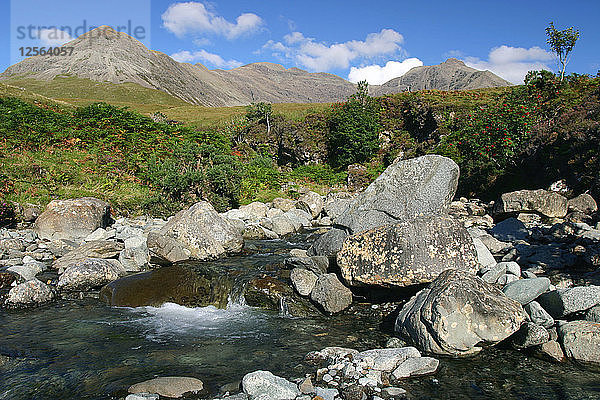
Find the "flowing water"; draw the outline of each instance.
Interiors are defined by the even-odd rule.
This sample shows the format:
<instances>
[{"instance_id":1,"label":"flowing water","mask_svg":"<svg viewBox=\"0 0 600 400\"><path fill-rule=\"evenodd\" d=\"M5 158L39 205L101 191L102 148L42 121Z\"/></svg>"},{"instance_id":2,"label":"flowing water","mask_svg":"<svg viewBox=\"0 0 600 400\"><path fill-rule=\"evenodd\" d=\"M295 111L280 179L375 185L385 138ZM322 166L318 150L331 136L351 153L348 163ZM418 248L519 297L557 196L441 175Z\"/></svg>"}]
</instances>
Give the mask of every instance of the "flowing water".
<instances>
[{"instance_id":1,"label":"flowing water","mask_svg":"<svg viewBox=\"0 0 600 400\"><path fill-rule=\"evenodd\" d=\"M382 332L379 319L365 312L349 312L336 317L290 318L280 313L255 309L239 303L231 303L226 310L209 307L190 308L170 303L158 307L110 308L94 299L73 301L61 300L33 310L10 311L0 310L0 399L115 399L124 396L129 385L158 376L180 375L200 378L208 388L208 393L215 394L220 386L238 381L247 373L259 369L269 370L283 377L298 377L309 371L301 361L307 352L329 346L345 346L361 350L383 346L389 334ZM407 381L402 386L416 399L600 399L600 374L582 370L570 364L556 365L530 358L520 353L506 350L489 350L474 358L462 360L442 359L437 375ZM255 254L227 259L215 264L223 268L236 268L250 276L263 272L274 272L289 248L302 246L281 241L255 242Z\"/></svg>"}]
</instances>

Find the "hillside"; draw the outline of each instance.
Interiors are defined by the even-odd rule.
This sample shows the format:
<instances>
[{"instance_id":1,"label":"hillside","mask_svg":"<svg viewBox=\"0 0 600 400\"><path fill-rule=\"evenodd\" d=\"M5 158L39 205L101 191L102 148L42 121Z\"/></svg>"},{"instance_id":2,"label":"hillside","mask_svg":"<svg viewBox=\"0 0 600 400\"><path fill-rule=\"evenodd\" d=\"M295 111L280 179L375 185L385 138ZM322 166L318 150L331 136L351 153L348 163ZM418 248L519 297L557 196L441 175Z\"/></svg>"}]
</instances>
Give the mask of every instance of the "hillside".
<instances>
[{"instance_id":1,"label":"hillside","mask_svg":"<svg viewBox=\"0 0 600 400\"><path fill-rule=\"evenodd\" d=\"M229 70L211 70L200 64L179 63L163 53L146 48L142 43L105 25L81 36L64 45L74 49L72 55L59 57L41 56L30 57L10 67L0 75L0 80L13 85L26 88L59 99L71 98L100 100L122 105L138 102L131 98L149 98L148 103L160 102L169 104L175 101L152 92L157 90L188 103L206 106L231 106L244 105L254 102L287 103L325 103L343 101L356 90L356 85L335 75L326 73L310 73L297 68L288 68L272 63L255 63ZM478 71L468 67L458 60L449 60L437 66L414 68L402 77L394 79L381 86L371 86L371 95L381 95L421 89L457 90L504 86L511 85L488 71ZM122 92L115 88L114 84L129 84ZM65 78L87 80L82 84L73 85L74 81ZM51 88L47 88L45 82L50 82Z\"/></svg>"}]
</instances>

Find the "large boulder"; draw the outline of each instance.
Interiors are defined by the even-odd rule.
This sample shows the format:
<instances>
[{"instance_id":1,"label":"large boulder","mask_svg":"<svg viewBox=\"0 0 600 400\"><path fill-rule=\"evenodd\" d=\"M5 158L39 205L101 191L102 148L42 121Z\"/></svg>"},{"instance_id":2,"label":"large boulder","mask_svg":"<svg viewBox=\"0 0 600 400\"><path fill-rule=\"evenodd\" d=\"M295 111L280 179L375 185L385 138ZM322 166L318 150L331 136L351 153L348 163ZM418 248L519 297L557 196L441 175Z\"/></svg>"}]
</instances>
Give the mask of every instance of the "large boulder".
<instances>
[{"instance_id":1,"label":"large boulder","mask_svg":"<svg viewBox=\"0 0 600 400\"><path fill-rule=\"evenodd\" d=\"M572 199L568 200L568 209L572 211L579 212L586 214L590 214L598 210L597 204L595 200L590 194L584 193Z\"/></svg>"},{"instance_id":2,"label":"large boulder","mask_svg":"<svg viewBox=\"0 0 600 400\"><path fill-rule=\"evenodd\" d=\"M125 249L120 252L119 257L119 261L127 272L137 272L145 270L149 268L150 257L149 250L147 246L147 238L141 236L139 237L131 237L125 240Z\"/></svg>"},{"instance_id":3,"label":"large boulder","mask_svg":"<svg viewBox=\"0 0 600 400\"><path fill-rule=\"evenodd\" d=\"M174 398L178 398L182 397L184 393L197 393L203 390L203 382L198 379L190 377L158 377L153 379L135 384L129 387L129 393L154 393L165 397Z\"/></svg>"},{"instance_id":4,"label":"large boulder","mask_svg":"<svg viewBox=\"0 0 600 400\"><path fill-rule=\"evenodd\" d=\"M481 349L480 345L490 345L498 343L516 332L526 319L526 315L519 303L506 297L499 289L475 276L458 270L447 270L440 274L427 288L422 290L405 304L397 318L395 328L398 333L425 352L443 355L461 356L476 353Z\"/></svg>"},{"instance_id":5,"label":"large boulder","mask_svg":"<svg viewBox=\"0 0 600 400\"><path fill-rule=\"evenodd\" d=\"M318 304L327 313L332 314L345 310L352 302L352 292L340 282L336 275L332 273L328 274L324 274L319 276L310 294L311 300Z\"/></svg>"},{"instance_id":6,"label":"large boulder","mask_svg":"<svg viewBox=\"0 0 600 400\"><path fill-rule=\"evenodd\" d=\"M191 307L212 305L221 308L225 308L228 302L228 298L231 292L232 282L228 276L207 267L175 265L127 276L114 281L103 287L100 293L100 299L112 306L130 307L151 306L159 306L164 303L169 302Z\"/></svg>"},{"instance_id":7,"label":"large boulder","mask_svg":"<svg viewBox=\"0 0 600 400\"><path fill-rule=\"evenodd\" d=\"M576 312L585 311L600 303L600 286L589 285L591 286L580 286L569 288L559 288L555 290L544 293L537 299L538 303L554 318L560 318L572 314Z\"/></svg>"},{"instance_id":8,"label":"large boulder","mask_svg":"<svg viewBox=\"0 0 600 400\"><path fill-rule=\"evenodd\" d=\"M240 233L233 228L227 220L221 217L209 203L202 201L196 203L186 210L182 210L169 220L167 224L160 230L161 234L172 237L182 243L190 252L191 258L198 260L210 260L215 259L227 253L233 253L241 251L243 247L243 239Z\"/></svg>"},{"instance_id":9,"label":"large boulder","mask_svg":"<svg viewBox=\"0 0 600 400\"><path fill-rule=\"evenodd\" d=\"M322 235L318 237L308 250L308 254L312 256L325 256L333 259L341 249L347 234L343 229L337 228L334 227Z\"/></svg>"},{"instance_id":10,"label":"large boulder","mask_svg":"<svg viewBox=\"0 0 600 400\"><path fill-rule=\"evenodd\" d=\"M6 300L6 304L11 307L32 306L47 302L53 300L56 296L56 294L51 287L36 279L32 279L13 287L9 292Z\"/></svg>"},{"instance_id":11,"label":"large boulder","mask_svg":"<svg viewBox=\"0 0 600 400\"><path fill-rule=\"evenodd\" d=\"M336 224L344 228L349 235L384 225L393 224L401 220L423 215L439 214L447 211L456 190L459 176L459 167L455 162L448 158L436 155L428 155L398 162L391 165L368 187L350 203L342 215L336 220Z\"/></svg>"},{"instance_id":12,"label":"large boulder","mask_svg":"<svg viewBox=\"0 0 600 400\"><path fill-rule=\"evenodd\" d=\"M65 239L80 242L86 237L98 228L104 228L110 223L110 208L109 204L99 199L89 197L69 200L54 200L49 203L45 210L37 219L33 228L41 239L56 240Z\"/></svg>"},{"instance_id":13,"label":"large boulder","mask_svg":"<svg viewBox=\"0 0 600 400\"><path fill-rule=\"evenodd\" d=\"M324 204L324 209L326 214L334 221L342 215L351 202L353 197L352 195L346 192L338 192L334 193L329 193L326 197Z\"/></svg>"},{"instance_id":14,"label":"large boulder","mask_svg":"<svg viewBox=\"0 0 600 400\"><path fill-rule=\"evenodd\" d=\"M595 367L600 367L600 324L588 321L572 321L559 324L558 329L558 335L566 356L578 362L585 364L589 364Z\"/></svg>"},{"instance_id":15,"label":"large boulder","mask_svg":"<svg viewBox=\"0 0 600 400\"><path fill-rule=\"evenodd\" d=\"M567 198L555 192L549 191L542 189L536 190L523 190L502 194L499 200L494 204L494 213L499 215L525 213L534 213L549 217L564 218L567 214L568 206L568 202Z\"/></svg>"},{"instance_id":16,"label":"large boulder","mask_svg":"<svg viewBox=\"0 0 600 400\"><path fill-rule=\"evenodd\" d=\"M451 268L474 273L478 271L478 259L472 239L461 222L448 216L425 216L408 219L394 225L383 226L347 237L337 255L337 262L341 270L342 276L347 283L353 286L364 285L376 285L392 287L401 287L431 282L443 271Z\"/></svg>"},{"instance_id":17,"label":"large boulder","mask_svg":"<svg viewBox=\"0 0 600 400\"><path fill-rule=\"evenodd\" d=\"M65 269L64 273L60 275L57 286L59 290L66 291L82 291L100 287L108 283L118 279L127 273L119 261L111 259L90 258L70 265Z\"/></svg>"}]
</instances>

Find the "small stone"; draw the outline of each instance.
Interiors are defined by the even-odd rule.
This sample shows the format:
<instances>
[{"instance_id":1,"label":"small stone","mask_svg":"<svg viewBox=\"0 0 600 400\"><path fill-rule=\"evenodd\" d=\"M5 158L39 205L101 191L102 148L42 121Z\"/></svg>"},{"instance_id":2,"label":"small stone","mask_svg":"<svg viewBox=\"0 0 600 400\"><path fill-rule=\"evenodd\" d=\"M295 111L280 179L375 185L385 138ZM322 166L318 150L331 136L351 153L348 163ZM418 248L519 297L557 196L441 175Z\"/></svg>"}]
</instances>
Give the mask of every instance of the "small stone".
<instances>
[{"instance_id":1,"label":"small stone","mask_svg":"<svg viewBox=\"0 0 600 400\"><path fill-rule=\"evenodd\" d=\"M264 396L265 399L280 400L294 400L300 393L299 389L294 383L290 382L283 378L274 375L268 371L255 371L244 376L242 380L242 385L244 392L250 396L251 398L260 396Z\"/></svg>"},{"instance_id":2,"label":"small stone","mask_svg":"<svg viewBox=\"0 0 600 400\"><path fill-rule=\"evenodd\" d=\"M382 393L388 396L401 396L406 394L408 392L404 389L399 387L388 387L382 389Z\"/></svg>"},{"instance_id":3,"label":"small stone","mask_svg":"<svg viewBox=\"0 0 600 400\"><path fill-rule=\"evenodd\" d=\"M129 393L156 393L162 396L174 398L182 397L184 393L197 393L203 390L203 383L199 379L188 377L160 377L132 385L128 388Z\"/></svg>"},{"instance_id":4,"label":"small stone","mask_svg":"<svg viewBox=\"0 0 600 400\"><path fill-rule=\"evenodd\" d=\"M550 285L550 280L544 277L543 278L525 279L518 280L507 284L503 289L503 291L507 297L517 301L523 305L528 303L534 300L548 289Z\"/></svg>"},{"instance_id":5,"label":"small stone","mask_svg":"<svg viewBox=\"0 0 600 400\"><path fill-rule=\"evenodd\" d=\"M527 312L532 322L538 325L542 326L546 328L552 327L555 323L553 317L549 314L544 309L538 302L532 301L524 306L525 311Z\"/></svg>"},{"instance_id":6,"label":"small stone","mask_svg":"<svg viewBox=\"0 0 600 400\"><path fill-rule=\"evenodd\" d=\"M439 365L439 360L431 357L419 357L417 358L410 358L406 360L397 367L392 373L393 377L396 379L406 378L408 377L425 375L433 373L436 371Z\"/></svg>"},{"instance_id":7,"label":"small stone","mask_svg":"<svg viewBox=\"0 0 600 400\"><path fill-rule=\"evenodd\" d=\"M509 218L495 225L491 232L492 236L501 241L509 242L519 240L525 240L530 233L522 222L515 218Z\"/></svg>"},{"instance_id":8,"label":"small stone","mask_svg":"<svg viewBox=\"0 0 600 400\"><path fill-rule=\"evenodd\" d=\"M320 397L325 400L334 400L337 395L338 397L339 391L336 389L334 389L317 387L315 389L316 395Z\"/></svg>"},{"instance_id":9,"label":"small stone","mask_svg":"<svg viewBox=\"0 0 600 400\"><path fill-rule=\"evenodd\" d=\"M158 400L160 395L156 394L144 393L136 393L134 394L130 394L124 399L127 400Z\"/></svg>"},{"instance_id":10,"label":"small stone","mask_svg":"<svg viewBox=\"0 0 600 400\"><path fill-rule=\"evenodd\" d=\"M519 349L523 349L531 347L545 343L549 341L550 337L548 331L543 327L534 323L530 322L521 326L521 327L512 337L512 343L515 348Z\"/></svg>"},{"instance_id":11,"label":"small stone","mask_svg":"<svg viewBox=\"0 0 600 400\"><path fill-rule=\"evenodd\" d=\"M562 362L566 359L563 351L559 343L554 340L551 340L547 342L540 345L535 348L536 352L536 355L543 359L554 362Z\"/></svg>"},{"instance_id":12,"label":"small stone","mask_svg":"<svg viewBox=\"0 0 600 400\"><path fill-rule=\"evenodd\" d=\"M315 389L313 385L310 377L308 377L302 381L299 386L299 390L304 394L311 394L315 392Z\"/></svg>"}]
</instances>

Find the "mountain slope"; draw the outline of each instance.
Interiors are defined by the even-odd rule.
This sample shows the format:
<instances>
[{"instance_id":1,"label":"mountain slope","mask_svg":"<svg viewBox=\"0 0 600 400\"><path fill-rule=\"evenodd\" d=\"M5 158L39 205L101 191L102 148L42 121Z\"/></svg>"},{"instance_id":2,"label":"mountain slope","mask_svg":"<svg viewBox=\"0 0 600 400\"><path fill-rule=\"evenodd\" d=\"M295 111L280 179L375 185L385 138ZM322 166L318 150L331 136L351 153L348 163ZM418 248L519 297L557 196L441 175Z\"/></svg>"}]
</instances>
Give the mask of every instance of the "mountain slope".
<instances>
[{"instance_id":1,"label":"mountain slope","mask_svg":"<svg viewBox=\"0 0 600 400\"><path fill-rule=\"evenodd\" d=\"M286 68L280 65L271 63L254 63L230 70L211 70L200 64L179 63L163 53L146 48L142 43L124 33L118 32L107 26L102 26L79 37L64 45L74 49L71 56L36 56L28 58L10 67L0 75L0 80L27 87L27 80L55 81L57 77L74 77L102 83L107 82L114 84L131 83L150 89L156 89L189 103L207 106L235 106L261 101L275 103L317 103L342 101L355 92L356 85L335 75L326 73L310 73L297 68ZM391 94L407 90L435 89L456 90L511 85L488 71L478 71L468 67L458 60L452 59L437 66L414 68L402 77L393 79L381 86L371 86L371 95ZM85 85L90 93L85 93L85 98L94 98L93 85ZM70 97L57 95L57 99Z\"/></svg>"},{"instance_id":2,"label":"mountain slope","mask_svg":"<svg viewBox=\"0 0 600 400\"><path fill-rule=\"evenodd\" d=\"M511 86L512 84L489 71L482 71L466 66L462 61L452 58L440 64L432 66L422 66L413 68L401 77L395 78L385 83L379 87L375 87L373 91L376 95L380 95L396 93L403 91L408 91L429 90L433 89L440 90L468 90L481 88Z\"/></svg>"}]
</instances>

